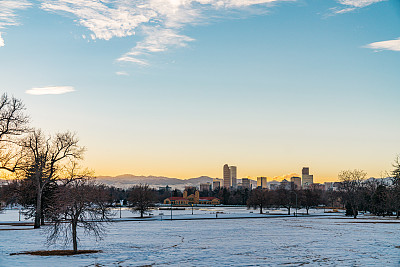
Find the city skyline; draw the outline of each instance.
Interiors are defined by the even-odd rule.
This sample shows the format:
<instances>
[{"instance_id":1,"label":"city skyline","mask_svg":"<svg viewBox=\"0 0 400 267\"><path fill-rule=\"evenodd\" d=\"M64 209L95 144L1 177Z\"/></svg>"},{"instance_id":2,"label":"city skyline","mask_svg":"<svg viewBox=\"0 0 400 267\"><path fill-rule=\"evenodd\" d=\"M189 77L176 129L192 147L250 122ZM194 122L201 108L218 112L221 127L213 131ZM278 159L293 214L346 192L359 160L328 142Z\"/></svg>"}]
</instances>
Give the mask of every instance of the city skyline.
<instances>
[{"instance_id":1,"label":"city skyline","mask_svg":"<svg viewBox=\"0 0 400 267\"><path fill-rule=\"evenodd\" d=\"M228 161L239 168L237 177L265 177L301 176L301 167L311 167L315 182L336 181L340 170L363 169L372 177L381 177L385 171L391 171L394 158L399 154L400 126L397 122L400 76L400 34L395 26L400 24L400 5L398 1L368 0L247 0L201 0L119 1L75 0L17 0L0 2L0 90L23 100L32 125L50 134L67 130L74 131L87 149L83 166L93 169L96 175L113 176L127 173L182 178L203 176L221 177L221 165Z\"/></svg>"}]
</instances>

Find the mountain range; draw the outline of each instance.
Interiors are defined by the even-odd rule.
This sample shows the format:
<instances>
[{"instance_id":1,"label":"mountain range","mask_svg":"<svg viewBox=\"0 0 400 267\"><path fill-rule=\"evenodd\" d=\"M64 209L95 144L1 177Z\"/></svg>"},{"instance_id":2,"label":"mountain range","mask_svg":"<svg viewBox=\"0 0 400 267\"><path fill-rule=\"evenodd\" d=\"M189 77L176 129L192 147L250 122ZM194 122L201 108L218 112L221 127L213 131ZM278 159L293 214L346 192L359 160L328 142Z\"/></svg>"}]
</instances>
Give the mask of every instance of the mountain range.
<instances>
[{"instance_id":1,"label":"mountain range","mask_svg":"<svg viewBox=\"0 0 400 267\"><path fill-rule=\"evenodd\" d=\"M116 177L108 176L101 176L97 177L97 181L106 185L113 186L126 189L139 184L147 184L151 187L155 188L169 186L173 188L182 189L186 186L194 186L198 187L202 183L211 183L215 180L220 180L222 185L222 179L207 177L209 176L203 176L195 178L185 179L172 178L160 176L138 176L130 174L123 174L125 175L114 176Z\"/></svg>"}]
</instances>

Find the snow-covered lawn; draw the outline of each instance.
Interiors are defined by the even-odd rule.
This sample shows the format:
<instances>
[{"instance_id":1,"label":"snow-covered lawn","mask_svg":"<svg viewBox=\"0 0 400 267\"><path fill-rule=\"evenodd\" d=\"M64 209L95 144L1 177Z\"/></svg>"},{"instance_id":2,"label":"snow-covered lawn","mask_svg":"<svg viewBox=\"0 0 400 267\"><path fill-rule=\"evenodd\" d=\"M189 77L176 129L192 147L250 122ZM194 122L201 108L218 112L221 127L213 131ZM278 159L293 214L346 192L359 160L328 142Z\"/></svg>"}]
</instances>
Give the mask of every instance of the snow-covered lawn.
<instances>
[{"instance_id":1,"label":"snow-covered lawn","mask_svg":"<svg viewBox=\"0 0 400 267\"><path fill-rule=\"evenodd\" d=\"M47 247L45 241L46 227L40 230L0 231L0 266L141 266L145 265L200 266L257 266L280 265L294 266L311 265L360 266L398 266L400 262L399 236L400 220L362 216L356 220L345 217L341 214L317 217L290 217L266 215L262 218L204 220L167 220L170 211L153 211L155 221L121 221L112 223L107 226L107 234L102 241L96 242L93 238L82 236L79 249L101 249L103 253L84 255L47 257L24 255L8 255L16 252L51 249L63 249L62 245ZM217 216L241 217L250 216L259 217L256 210L252 213L244 208L206 208L201 210L195 208L193 216L190 209L182 211L173 211L175 218L191 218L214 217L216 211L223 212ZM0 222L18 220L18 211L8 211L0 216ZM122 218L137 216L124 209ZM164 213L162 222L159 213ZM312 213L322 215L319 210ZM10 228L3 225L0 228Z\"/></svg>"}]
</instances>

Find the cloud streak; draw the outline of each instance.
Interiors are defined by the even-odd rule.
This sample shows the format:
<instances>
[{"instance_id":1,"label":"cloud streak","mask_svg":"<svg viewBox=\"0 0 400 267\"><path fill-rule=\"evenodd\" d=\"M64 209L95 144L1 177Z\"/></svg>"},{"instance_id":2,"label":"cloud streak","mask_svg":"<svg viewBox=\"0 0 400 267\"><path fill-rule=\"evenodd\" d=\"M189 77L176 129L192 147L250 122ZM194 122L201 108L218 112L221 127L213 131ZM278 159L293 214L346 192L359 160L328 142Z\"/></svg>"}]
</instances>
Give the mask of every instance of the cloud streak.
<instances>
[{"instance_id":1,"label":"cloud streak","mask_svg":"<svg viewBox=\"0 0 400 267\"><path fill-rule=\"evenodd\" d=\"M58 95L76 91L75 90L74 87L70 86L50 86L48 87L38 87L30 89L26 91L27 94L36 95Z\"/></svg>"},{"instance_id":2,"label":"cloud streak","mask_svg":"<svg viewBox=\"0 0 400 267\"><path fill-rule=\"evenodd\" d=\"M25 0L4 0L0 1L0 47L3 47L5 44L4 38L3 40L2 35L4 29L10 26L15 26L19 25L17 13L18 10L22 10L27 8L31 6L31 5L32 4Z\"/></svg>"},{"instance_id":3,"label":"cloud streak","mask_svg":"<svg viewBox=\"0 0 400 267\"><path fill-rule=\"evenodd\" d=\"M347 13L355 10L361 8L363 8L376 3L385 1L387 0L338 0L339 4L340 4L346 7L342 8L335 8L333 9L334 13L339 14Z\"/></svg>"},{"instance_id":4,"label":"cloud streak","mask_svg":"<svg viewBox=\"0 0 400 267\"><path fill-rule=\"evenodd\" d=\"M133 36L138 32L142 38L132 49L118 58L116 62L127 62L145 66L149 65L147 58L149 54L164 52L171 48L178 47L184 47L195 40L194 39L181 33L184 27L201 23L205 23L209 21L210 17L218 13L241 9L257 8L261 8L265 9L271 5L283 2L293 2L297 0L134 0L105 1L93 0L42 0L41 8L48 11L69 15L76 17L79 24L91 31L90 38L94 40L99 39L108 40L114 37L129 37Z\"/></svg>"},{"instance_id":5,"label":"cloud streak","mask_svg":"<svg viewBox=\"0 0 400 267\"><path fill-rule=\"evenodd\" d=\"M129 73L128 73L124 71L118 71L117 70L116 75L121 76L129 76Z\"/></svg>"},{"instance_id":6,"label":"cloud streak","mask_svg":"<svg viewBox=\"0 0 400 267\"><path fill-rule=\"evenodd\" d=\"M392 40L376 42L366 45L365 48L368 48L373 49L378 51L382 50L399 51L400 53L400 36L399 38Z\"/></svg>"}]
</instances>

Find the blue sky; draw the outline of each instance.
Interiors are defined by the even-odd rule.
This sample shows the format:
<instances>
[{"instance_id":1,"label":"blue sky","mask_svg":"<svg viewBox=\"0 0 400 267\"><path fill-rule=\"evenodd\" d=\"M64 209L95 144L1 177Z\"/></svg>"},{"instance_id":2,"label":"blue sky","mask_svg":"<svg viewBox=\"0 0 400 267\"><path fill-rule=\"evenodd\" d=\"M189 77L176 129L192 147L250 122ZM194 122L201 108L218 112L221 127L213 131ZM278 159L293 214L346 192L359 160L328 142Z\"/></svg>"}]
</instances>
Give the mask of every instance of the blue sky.
<instances>
[{"instance_id":1,"label":"blue sky","mask_svg":"<svg viewBox=\"0 0 400 267\"><path fill-rule=\"evenodd\" d=\"M95 170L98 175L114 175L126 173L186 178L204 175L221 177L223 164L238 165L238 176L279 176L300 172L302 166L309 166L318 181L334 180L341 169L365 169L372 177L391 169L391 163L400 150L400 126L398 122L400 69L400 1L358 0L299 0L295 1L265 0L152 0L130 1L68 0L0 1L0 89L22 99L32 119L32 125L52 133L65 130L75 131L88 150L84 164Z\"/></svg>"}]
</instances>

